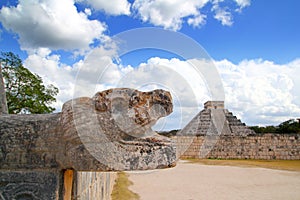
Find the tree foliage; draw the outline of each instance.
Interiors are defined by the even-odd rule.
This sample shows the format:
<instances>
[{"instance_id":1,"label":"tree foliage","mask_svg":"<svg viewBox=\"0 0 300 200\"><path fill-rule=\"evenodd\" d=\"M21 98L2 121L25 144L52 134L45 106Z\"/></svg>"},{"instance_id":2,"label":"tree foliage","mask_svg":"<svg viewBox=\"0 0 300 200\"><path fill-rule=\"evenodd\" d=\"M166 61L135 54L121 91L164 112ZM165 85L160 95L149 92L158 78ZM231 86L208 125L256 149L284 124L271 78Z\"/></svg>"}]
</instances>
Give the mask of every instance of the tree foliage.
<instances>
[{"instance_id":1,"label":"tree foliage","mask_svg":"<svg viewBox=\"0 0 300 200\"><path fill-rule=\"evenodd\" d=\"M277 133L277 128L274 126L258 127L260 126L251 126L253 127L249 127L257 133Z\"/></svg>"},{"instance_id":2,"label":"tree foliage","mask_svg":"<svg viewBox=\"0 0 300 200\"><path fill-rule=\"evenodd\" d=\"M2 67L2 72L4 80L5 85L8 108L10 114L29 113L35 114L42 113L50 113L56 109L49 105L57 100L55 97L58 92L58 88L52 85L45 86L43 83L42 78L36 74L31 73L28 69L23 66L22 61L18 56L11 52L2 52L0 59Z\"/></svg>"},{"instance_id":3,"label":"tree foliage","mask_svg":"<svg viewBox=\"0 0 300 200\"><path fill-rule=\"evenodd\" d=\"M269 126L263 127L255 126L249 127L257 133L262 133L260 134L269 133L300 133L300 125L299 121L294 119L289 119L291 120L288 120L279 124L278 126Z\"/></svg>"},{"instance_id":4,"label":"tree foliage","mask_svg":"<svg viewBox=\"0 0 300 200\"><path fill-rule=\"evenodd\" d=\"M291 119L282 123L278 126L278 132L281 133L300 133L300 124L297 120Z\"/></svg>"}]
</instances>

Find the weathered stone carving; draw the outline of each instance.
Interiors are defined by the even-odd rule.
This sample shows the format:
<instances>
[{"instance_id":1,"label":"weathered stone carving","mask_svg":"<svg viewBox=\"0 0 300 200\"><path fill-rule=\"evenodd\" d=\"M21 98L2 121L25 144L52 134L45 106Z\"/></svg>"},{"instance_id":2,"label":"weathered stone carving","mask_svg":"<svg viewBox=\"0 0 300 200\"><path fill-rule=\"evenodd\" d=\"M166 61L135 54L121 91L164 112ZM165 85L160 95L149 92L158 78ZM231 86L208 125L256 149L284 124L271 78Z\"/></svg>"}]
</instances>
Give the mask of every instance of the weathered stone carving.
<instances>
[{"instance_id":1,"label":"weathered stone carving","mask_svg":"<svg viewBox=\"0 0 300 200\"><path fill-rule=\"evenodd\" d=\"M99 92L92 98L94 102L96 110L102 112L106 112L110 113L119 127L125 132L132 136L139 137L149 135L149 131L153 134L151 128L156 122L160 118L169 115L172 111L173 108L172 103L172 98L170 93L162 90L156 90L149 92L139 92L141 91L125 88L121 88L119 89L112 89Z\"/></svg>"},{"instance_id":2,"label":"weathered stone carving","mask_svg":"<svg viewBox=\"0 0 300 200\"><path fill-rule=\"evenodd\" d=\"M141 170L163 168L174 166L176 161L176 153L171 141L153 132L151 126L161 117L166 116L172 112L172 98L169 92L161 90L155 90L151 92L141 92L133 89L119 88L97 93L93 98L83 97L68 101L63 106L62 113L37 115L0 115L0 199L42 199L46 200L70 198L71 195L80 195L77 190L64 191L73 187L64 183L77 184L71 180L66 181L64 172L72 170L79 171L106 171L129 170Z\"/></svg>"},{"instance_id":3,"label":"weathered stone carving","mask_svg":"<svg viewBox=\"0 0 300 200\"><path fill-rule=\"evenodd\" d=\"M86 97L75 99L65 103L61 113L41 115L6 115L0 116L0 169L22 169L26 170L31 169L64 169L71 168L75 170L85 171L138 170L161 168L173 166L176 160L175 150L170 141L165 138L160 137L153 133L151 127L159 118L167 115L172 112L172 99L170 93L162 90L157 90L150 92L140 92L136 90L123 88L124 89L113 89L97 93L92 99Z\"/></svg>"},{"instance_id":4,"label":"weathered stone carving","mask_svg":"<svg viewBox=\"0 0 300 200\"><path fill-rule=\"evenodd\" d=\"M51 200L60 199L57 193L62 191L59 191L59 187L60 179L62 179L58 173L42 171L29 172L23 171L16 171L12 172L8 171L0 171L0 199L3 200Z\"/></svg>"}]
</instances>

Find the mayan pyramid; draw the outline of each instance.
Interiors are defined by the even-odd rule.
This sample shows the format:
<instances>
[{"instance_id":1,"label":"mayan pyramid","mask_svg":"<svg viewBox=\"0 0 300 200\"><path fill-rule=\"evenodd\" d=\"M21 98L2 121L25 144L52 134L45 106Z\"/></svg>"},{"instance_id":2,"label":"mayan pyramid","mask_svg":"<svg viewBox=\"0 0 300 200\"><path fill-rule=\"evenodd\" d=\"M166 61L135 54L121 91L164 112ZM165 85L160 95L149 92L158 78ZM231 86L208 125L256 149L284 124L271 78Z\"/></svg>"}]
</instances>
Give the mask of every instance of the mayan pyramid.
<instances>
[{"instance_id":1,"label":"mayan pyramid","mask_svg":"<svg viewBox=\"0 0 300 200\"><path fill-rule=\"evenodd\" d=\"M224 101L209 101L204 104L204 109L198 114L180 131L179 135L195 135L199 136L204 135L218 135L239 136L245 136L255 134L255 132L250 129L235 116L224 107Z\"/></svg>"}]
</instances>

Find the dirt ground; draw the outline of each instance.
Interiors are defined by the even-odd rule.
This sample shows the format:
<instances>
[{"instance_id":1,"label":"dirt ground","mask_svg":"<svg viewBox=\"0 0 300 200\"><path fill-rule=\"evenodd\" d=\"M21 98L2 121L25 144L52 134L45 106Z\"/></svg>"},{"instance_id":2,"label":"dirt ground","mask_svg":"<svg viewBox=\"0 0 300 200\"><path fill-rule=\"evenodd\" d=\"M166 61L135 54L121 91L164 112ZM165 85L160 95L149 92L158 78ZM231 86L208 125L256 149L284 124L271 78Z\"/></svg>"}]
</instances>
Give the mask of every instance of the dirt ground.
<instances>
[{"instance_id":1,"label":"dirt ground","mask_svg":"<svg viewBox=\"0 0 300 200\"><path fill-rule=\"evenodd\" d=\"M152 171L144 172L129 172L129 179L134 183L129 189L138 194L141 200L216 200L241 200L245 199L250 200L280 200L284 199L289 200L300 200L300 172L277 170L261 168L251 168L231 166L227 166L205 165L197 163L188 163L181 161L175 168Z\"/></svg>"}]
</instances>

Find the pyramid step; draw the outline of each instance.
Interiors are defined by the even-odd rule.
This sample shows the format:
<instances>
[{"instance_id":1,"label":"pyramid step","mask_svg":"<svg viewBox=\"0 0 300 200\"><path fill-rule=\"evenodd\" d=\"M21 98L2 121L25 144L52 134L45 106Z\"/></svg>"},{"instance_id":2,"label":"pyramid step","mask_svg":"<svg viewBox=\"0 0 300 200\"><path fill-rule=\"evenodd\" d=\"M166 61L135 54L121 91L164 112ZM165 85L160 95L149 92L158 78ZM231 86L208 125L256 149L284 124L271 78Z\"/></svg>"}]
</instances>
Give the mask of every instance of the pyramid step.
<instances>
[{"instance_id":1,"label":"pyramid step","mask_svg":"<svg viewBox=\"0 0 300 200\"><path fill-rule=\"evenodd\" d=\"M223 120L223 114L225 114L225 119L224 126L222 130L222 134L227 135L243 135L254 134L254 132L246 126L246 124L241 122L241 120L237 118L234 114L226 109L221 108L217 109L217 110L212 107L208 108L204 109L197 114L192 120L183 130L185 130L187 134L194 134L192 135L201 134L216 134L217 132L216 126L215 126L213 121L217 120ZM221 102L215 102L217 106ZM212 114L214 114L214 120ZM214 102L211 103L214 104Z\"/></svg>"}]
</instances>

